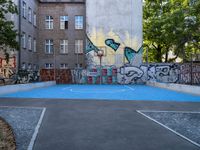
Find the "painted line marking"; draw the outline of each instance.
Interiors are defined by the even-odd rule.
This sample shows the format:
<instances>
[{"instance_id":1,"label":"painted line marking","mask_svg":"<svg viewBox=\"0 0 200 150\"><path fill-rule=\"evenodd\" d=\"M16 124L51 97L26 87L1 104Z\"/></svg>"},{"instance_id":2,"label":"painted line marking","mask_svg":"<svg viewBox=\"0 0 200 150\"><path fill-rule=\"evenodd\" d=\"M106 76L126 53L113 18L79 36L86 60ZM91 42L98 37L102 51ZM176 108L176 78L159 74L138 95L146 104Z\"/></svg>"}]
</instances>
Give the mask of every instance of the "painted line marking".
<instances>
[{"instance_id":1,"label":"painted line marking","mask_svg":"<svg viewBox=\"0 0 200 150\"><path fill-rule=\"evenodd\" d=\"M137 110L138 113L142 115L156 123L160 125L168 130L169 130L182 138L183 138L188 141L197 146L200 147L200 144L199 144L195 142L183 135L170 128L154 119L150 117L143 113L142 113L142 110ZM181 113L185 111L143 111L144 112L180 112ZM196 113L196 112L190 112L192 113ZM190 113L188 112L186 111L186 113ZM200 113L200 112L197 112L198 113Z\"/></svg>"},{"instance_id":2,"label":"painted line marking","mask_svg":"<svg viewBox=\"0 0 200 150\"><path fill-rule=\"evenodd\" d=\"M143 112L161 112L165 113L169 112L174 113L189 113L194 114L195 113L200 114L199 110L198 112L196 111L165 111L161 110L163 111L157 110L138 110L136 111Z\"/></svg>"},{"instance_id":3,"label":"painted line marking","mask_svg":"<svg viewBox=\"0 0 200 150\"><path fill-rule=\"evenodd\" d=\"M39 131L39 129L41 125L43 119L46 109L47 108L43 108L43 110L41 114L40 118L36 127L35 128L34 134L33 134L30 142L27 150L32 150L36 139L37 135Z\"/></svg>"},{"instance_id":4,"label":"painted line marking","mask_svg":"<svg viewBox=\"0 0 200 150\"><path fill-rule=\"evenodd\" d=\"M127 85L124 85L125 87L130 89L131 90L135 92L135 89Z\"/></svg>"},{"instance_id":5,"label":"painted line marking","mask_svg":"<svg viewBox=\"0 0 200 150\"><path fill-rule=\"evenodd\" d=\"M21 108L30 109L44 109L46 107L36 107L22 106L0 106L0 108L17 108L21 109L19 108L23 109Z\"/></svg>"}]
</instances>

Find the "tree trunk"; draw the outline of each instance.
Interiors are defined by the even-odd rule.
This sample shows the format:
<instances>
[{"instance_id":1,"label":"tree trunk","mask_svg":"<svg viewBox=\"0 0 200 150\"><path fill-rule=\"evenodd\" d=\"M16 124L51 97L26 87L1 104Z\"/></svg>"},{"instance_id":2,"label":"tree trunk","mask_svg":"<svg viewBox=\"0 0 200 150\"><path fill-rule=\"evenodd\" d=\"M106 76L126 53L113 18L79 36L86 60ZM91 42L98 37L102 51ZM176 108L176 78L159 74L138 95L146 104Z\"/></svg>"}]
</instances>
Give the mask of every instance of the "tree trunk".
<instances>
[{"instance_id":1,"label":"tree trunk","mask_svg":"<svg viewBox=\"0 0 200 150\"><path fill-rule=\"evenodd\" d=\"M168 48L165 54L165 63L169 62L168 61L168 55L169 57L168 52Z\"/></svg>"},{"instance_id":2,"label":"tree trunk","mask_svg":"<svg viewBox=\"0 0 200 150\"><path fill-rule=\"evenodd\" d=\"M161 63L162 61L162 49L161 45L158 45L157 50L156 58L157 62Z\"/></svg>"}]
</instances>

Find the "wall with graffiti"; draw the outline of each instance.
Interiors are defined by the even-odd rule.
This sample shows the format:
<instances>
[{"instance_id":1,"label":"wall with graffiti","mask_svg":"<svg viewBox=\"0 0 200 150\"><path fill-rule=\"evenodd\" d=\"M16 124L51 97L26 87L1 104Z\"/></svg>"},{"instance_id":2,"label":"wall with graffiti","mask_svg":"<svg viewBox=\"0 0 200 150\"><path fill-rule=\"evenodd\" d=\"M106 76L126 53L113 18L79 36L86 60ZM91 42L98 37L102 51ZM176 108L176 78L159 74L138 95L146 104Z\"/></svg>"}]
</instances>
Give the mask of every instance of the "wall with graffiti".
<instances>
[{"instance_id":1,"label":"wall with graffiti","mask_svg":"<svg viewBox=\"0 0 200 150\"><path fill-rule=\"evenodd\" d=\"M200 63L193 64L193 65L185 63L186 64L175 64L171 63L171 64L166 63L144 64L138 67L136 66L132 66L131 64L127 63L127 64L121 67L111 66L95 66L91 68L85 69L76 69L72 71L72 76L73 80L72 83L85 84L139 84L144 84L148 81L152 81L164 83L170 83L191 84L200 85Z\"/></svg>"},{"instance_id":2,"label":"wall with graffiti","mask_svg":"<svg viewBox=\"0 0 200 150\"><path fill-rule=\"evenodd\" d=\"M104 51L104 55L102 59L102 63L105 67L105 65L111 66L113 65L119 67L123 65L128 62L137 66L141 65L142 57L141 49L142 43L142 1L128 0L114 0L116 1L110 0L86 0L86 11L87 21L86 19L87 26L86 30L87 34L87 47L85 52L87 57L88 67L93 67L99 64L99 58L97 57L97 53L100 49Z\"/></svg>"},{"instance_id":3,"label":"wall with graffiti","mask_svg":"<svg viewBox=\"0 0 200 150\"><path fill-rule=\"evenodd\" d=\"M4 57L0 57L0 77L7 78L8 78L14 74L15 74L16 70L16 57L14 56L15 57L10 57L8 63Z\"/></svg>"}]
</instances>

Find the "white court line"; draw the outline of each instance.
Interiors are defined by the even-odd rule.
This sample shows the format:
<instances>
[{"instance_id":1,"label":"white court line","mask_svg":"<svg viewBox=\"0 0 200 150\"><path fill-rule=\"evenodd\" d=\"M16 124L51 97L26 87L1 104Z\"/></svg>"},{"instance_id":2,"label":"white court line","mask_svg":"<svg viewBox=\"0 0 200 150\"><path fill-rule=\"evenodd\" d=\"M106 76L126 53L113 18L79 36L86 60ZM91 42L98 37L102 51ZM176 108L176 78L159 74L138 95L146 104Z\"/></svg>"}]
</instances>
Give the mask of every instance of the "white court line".
<instances>
[{"instance_id":1,"label":"white court line","mask_svg":"<svg viewBox=\"0 0 200 150\"><path fill-rule=\"evenodd\" d=\"M169 112L174 113L192 113L190 114L199 113L200 115L200 112L192 111L165 111L151 110L138 110L136 111L143 112L161 112L165 113Z\"/></svg>"},{"instance_id":2,"label":"white court line","mask_svg":"<svg viewBox=\"0 0 200 150\"><path fill-rule=\"evenodd\" d=\"M126 87L135 92L135 89L127 85L123 85Z\"/></svg>"},{"instance_id":3,"label":"white court line","mask_svg":"<svg viewBox=\"0 0 200 150\"><path fill-rule=\"evenodd\" d=\"M149 119L160 125L174 133L179 136L190 142L195 145L199 147L200 147L200 144L197 143L193 141L181 134L172 129L161 123L152 118L141 112L141 110L137 110L137 112ZM178 111L142 111L145 112L180 112ZM188 113L190 112L185 112ZM196 112L191 112L194 113ZM199 111L198 113L200 113Z\"/></svg>"},{"instance_id":4,"label":"white court line","mask_svg":"<svg viewBox=\"0 0 200 150\"><path fill-rule=\"evenodd\" d=\"M32 150L34 145L34 143L36 139L38 132L42 122L46 109L47 108L41 107L28 107L24 106L26 107L18 106L0 106L0 108L14 108L25 109L23 108L28 109L40 109L41 110L42 108L42 114L41 112L40 118L35 128L35 130L33 134L27 150Z\"/></svg>"},{"instance_id":5,"label":"white court line","mask_svg":"<svg viewBox=\"0 0 200 150\"><path fill-rule=\"evenodd\" d=\"M44 107L36 107L22 106L0 106L0 108L17 108L21 109L19 108L23 109L21 108L30 109L44 109Z\"/></svg>"},{"instance_id":6,"label":"white court line","mask_svg":"<svg viewBox=\"0 0 200 150\"><path fill-rule=\"evenodd\" d=\"M32 150L34 145L34 143L36 139L37 135L39 131L39 129L41 125L43 119L46 109L47 108L43 108L43 110L41 114L40 118L36 127L35 128L34 134L33 134L30 142L27 150Z\"/></svg>"}]
</instances>

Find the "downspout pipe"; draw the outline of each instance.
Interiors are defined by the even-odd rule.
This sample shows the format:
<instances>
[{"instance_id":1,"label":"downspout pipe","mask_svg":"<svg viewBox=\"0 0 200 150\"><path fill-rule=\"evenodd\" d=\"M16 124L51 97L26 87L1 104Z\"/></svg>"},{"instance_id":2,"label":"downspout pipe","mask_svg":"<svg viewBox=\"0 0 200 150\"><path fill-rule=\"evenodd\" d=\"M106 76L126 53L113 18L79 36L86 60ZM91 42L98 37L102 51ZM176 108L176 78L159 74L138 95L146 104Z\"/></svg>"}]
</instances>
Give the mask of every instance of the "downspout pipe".
<instances>
[{"instance_id":1,"label":"downspout pipe","mask_svg":"<svg viewBox=\"0 0 200 150\"><path fill-rule=\"evenodd\" d=\"M18 21L19 19L18 23L18 27L19 35L18 34L19 38L19 44L18 59L18 64L17 69L18 67L17 72L18 72L20 68L21 60L21 0L18 0L18 10L19 8L18 12L19 10L18 18L19 16Z\"/></svg>"}]
</instances>

